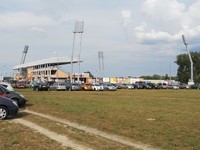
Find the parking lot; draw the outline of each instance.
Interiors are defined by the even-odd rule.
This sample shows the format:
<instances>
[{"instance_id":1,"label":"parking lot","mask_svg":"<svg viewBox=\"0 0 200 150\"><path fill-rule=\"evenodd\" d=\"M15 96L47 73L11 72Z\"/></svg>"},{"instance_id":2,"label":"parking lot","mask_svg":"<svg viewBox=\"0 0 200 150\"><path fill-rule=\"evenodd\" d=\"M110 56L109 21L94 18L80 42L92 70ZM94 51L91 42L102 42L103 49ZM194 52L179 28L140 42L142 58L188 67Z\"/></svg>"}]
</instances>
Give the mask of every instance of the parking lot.
<instances>
[{"instance_id":1,"label":"parking lot","mask_svg":"<svg viewBox=\"0 0 200 150\"><path fill-rule=\"evenodd\" d=\"M174 90L170 89L154 90L137 89L131 90L125 89L121 89L114 92L106 91L33 91L30 89L17 89L17 91L23 94L28 100L26 109L32 111L52 116L59 119L65 120L85 126L96 129L101 132L126 138L133 143L139 143L144 146L149 146L155 149L198 149L200 141L199 140L200 131L198 127L200 122L199 115L200 110L199 105L199 99L200 95L199 90ZM50 120L46 118L26 112L20 116L20 119L32 122L44 128L67 137L74 142L92 149L135 149L138 147L123 144L98 135L93 135L84 131L59 122ZM24 129L30 132L34 129L26 128L20 128L24 125L19 126L20 131L12 135L13 138L5 137L11 141L2 143L3 147L9 144L13 148L19 145L26 145L23 140L17 140L17 144L12 144L20 134L24 134ZM49 146L53 147L53 145L63 145L52 140L47 147L51 149ZM15 131L14 127L11 126L9 130ZM6 120L2 123L9 123L10 120ZM38 140L42 137L46 139L44 134Z\"/></svg>"}]
</instances>

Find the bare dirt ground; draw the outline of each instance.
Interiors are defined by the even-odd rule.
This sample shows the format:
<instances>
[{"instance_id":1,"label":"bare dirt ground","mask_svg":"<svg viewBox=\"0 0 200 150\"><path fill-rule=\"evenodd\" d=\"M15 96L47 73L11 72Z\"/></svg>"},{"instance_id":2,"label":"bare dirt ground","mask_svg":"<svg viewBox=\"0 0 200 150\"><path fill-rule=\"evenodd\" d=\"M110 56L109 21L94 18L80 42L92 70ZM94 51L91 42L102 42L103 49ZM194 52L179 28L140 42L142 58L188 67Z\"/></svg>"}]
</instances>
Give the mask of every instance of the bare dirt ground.
<instances>
[{"instance_id":1,"label":"bare dirt ground","mask_svg":"<svg viewBox=\"0 0 200 150\"><path fill-rule=\"evenodd\" d=\"M100 131L96 129L86 126L81 125L73 122L55 117L49 115L36 112L28 110L23 110L24 112L42 117L50 120L56 122L64 124L69 126L86 132L94 135L97 136L113 141L117 143L120 143L124 145L130 146L136 149L147 150L155 150L156 148L151 147L153 146L148 145L138 142L133 142L129 139L121 136L115 135ZM56 133L39 126L35 123L28 121L25 120L21 118L17 118L19 119L14 119L13 122L21 124L30 128L48 137L53 140L57 141L65 147L69 147L76 150L88 150L93 148L90 148L80 144L81 143L78 144L74 141L71 140L67 137Z\"/></svg>"}]
</instances>

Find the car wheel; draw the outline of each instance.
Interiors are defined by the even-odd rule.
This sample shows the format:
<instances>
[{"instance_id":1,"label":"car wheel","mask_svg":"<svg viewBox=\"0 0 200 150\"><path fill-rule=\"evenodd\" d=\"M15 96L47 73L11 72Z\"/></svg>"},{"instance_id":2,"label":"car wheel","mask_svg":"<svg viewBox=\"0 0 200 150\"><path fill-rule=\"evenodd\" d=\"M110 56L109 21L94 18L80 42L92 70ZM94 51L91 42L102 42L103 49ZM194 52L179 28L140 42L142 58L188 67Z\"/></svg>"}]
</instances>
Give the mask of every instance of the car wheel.
<instances>
[{"instance_id":1,"label":"car wheel","mask_svg":"<svg viewBox=\"0 0 200 150\"><path fill-rule=\"evenodd\" d=\"M8 111L5 107L1 106L0 107L0 120L2 120L6 118L7 118L8 114Z\"/></svg>"}]
</instances>

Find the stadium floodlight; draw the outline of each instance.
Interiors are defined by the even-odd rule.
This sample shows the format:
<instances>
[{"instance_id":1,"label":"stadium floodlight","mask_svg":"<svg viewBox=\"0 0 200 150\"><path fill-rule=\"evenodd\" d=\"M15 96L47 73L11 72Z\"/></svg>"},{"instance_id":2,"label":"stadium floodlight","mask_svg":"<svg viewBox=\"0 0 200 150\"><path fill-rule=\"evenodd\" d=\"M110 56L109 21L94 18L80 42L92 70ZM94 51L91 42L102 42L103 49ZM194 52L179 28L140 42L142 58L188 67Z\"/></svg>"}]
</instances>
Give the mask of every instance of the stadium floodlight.
<instances>
[{"instance_id":1,"label":"stadium floodlight","mask_svg":"<svg viewBox=\"0 0 200 150\"><path fill-rule=\"evenodd\" d=\"M83 29L84 23L83 21L76 21L75 24L75 28L73 32L74 34L73 41L73 45L71 59L71 70L70 81L72 84L73 80L73 61L74 53L75 45L76 33L83 33ZM80 52L79 53L80 55ZM80 61L79 62L80 64Z\"/></svg>"},{"instance_id":2,"label":"stadium floodlight","mask_svg":"<svg viewBox=\"0 0 200 150\"><path fill-rule=\"evenodd\" d=\"M29 46L27 45L25 45L23 53L27 53L28 51Z\"/></svg>"},{"instance_id":3,"label":"stadium floodlight","mask_svg":"<svg viewBox=\"0 0 200 150\"><path fill-rule=\"evenodd\" d=\"M82 39L82 35L83 31L84 23L83 21L77 23L77 28L79 32L77 33L80 33L80 43L79 48L78 61L78 84L80 81L80 57L81 53Z\"/></svg>"},{"instance_id":4,"label":"stadium floodlight","mask_svg":"<svg viewBox=\"0 0 200 150\"><path fill-rule=\"evenodd\" d=\"M29 46L27 45L25 45L24 49L21 60L20 64L24 64L28 50Z\"/></svg>"},{"instance_id":5,"label":"stadium floodlight","mask_svg":"<svg viewBox=\"0 0 200 150\"><path fill-rule=\"evenodd\" d=\"M99 71L100 73L99 77L102 77L103 76L104 68L104 60L103 51L98 51L99 65Z\"/></svg>"},{"instance_id":6,"label":"stadium floodlight","mask_svg":"<svg viewBox=\"0 0 200 150\"><path fill-rule=\"evenodd\" d=\"M185 46L189 56L191 67L191 74L189 83L192 84L194 84L193 77L193 63L192 58L190 52L188 48L188 44L185 39L185 37L186 36L182 35L183 42Z\"/></svg>"}]
</instances>

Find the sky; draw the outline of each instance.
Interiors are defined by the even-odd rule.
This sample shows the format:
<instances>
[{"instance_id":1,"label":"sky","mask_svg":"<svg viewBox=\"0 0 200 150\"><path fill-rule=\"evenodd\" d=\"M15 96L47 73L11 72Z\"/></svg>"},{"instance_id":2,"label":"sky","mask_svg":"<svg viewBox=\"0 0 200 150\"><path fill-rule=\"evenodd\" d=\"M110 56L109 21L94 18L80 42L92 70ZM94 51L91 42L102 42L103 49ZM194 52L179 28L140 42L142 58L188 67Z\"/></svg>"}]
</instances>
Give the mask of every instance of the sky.
<instances>
[{"instance_id":1,"label":"sky","mask_svg":"<svg viewBox=\"0 0 200 150\"><path fill-rule=\"evenodd\" d=\"M177 76L176 56L180 54L187 53L185 46L183 43L182 36L184 34L190 51L200 51L200 20L199 10L200 6L200 0L107 0L14 0L0 0L0 72L5 76L11 75L13 67L20 64L25 44L29 46L25 62L30 62L56 56L58 57L65 56L71 58L73 47L73 43L75 40L74 53L74 57L77 57L81 49L81 72L89 71L95 76L100 76L101 73L105 77L139 77L145 75L152 75L156 74L161 75L167 75ZM76 33L74 41L75 22L84 21L83 33ZM103 52L103 59L104 65L101 64L101 72L100 70L98 54L99 51ZM70 72L70 65L60 67L66 72ZM74 65L74 72L78 72L78 65Z\"/></svg>"}]
</instances>

